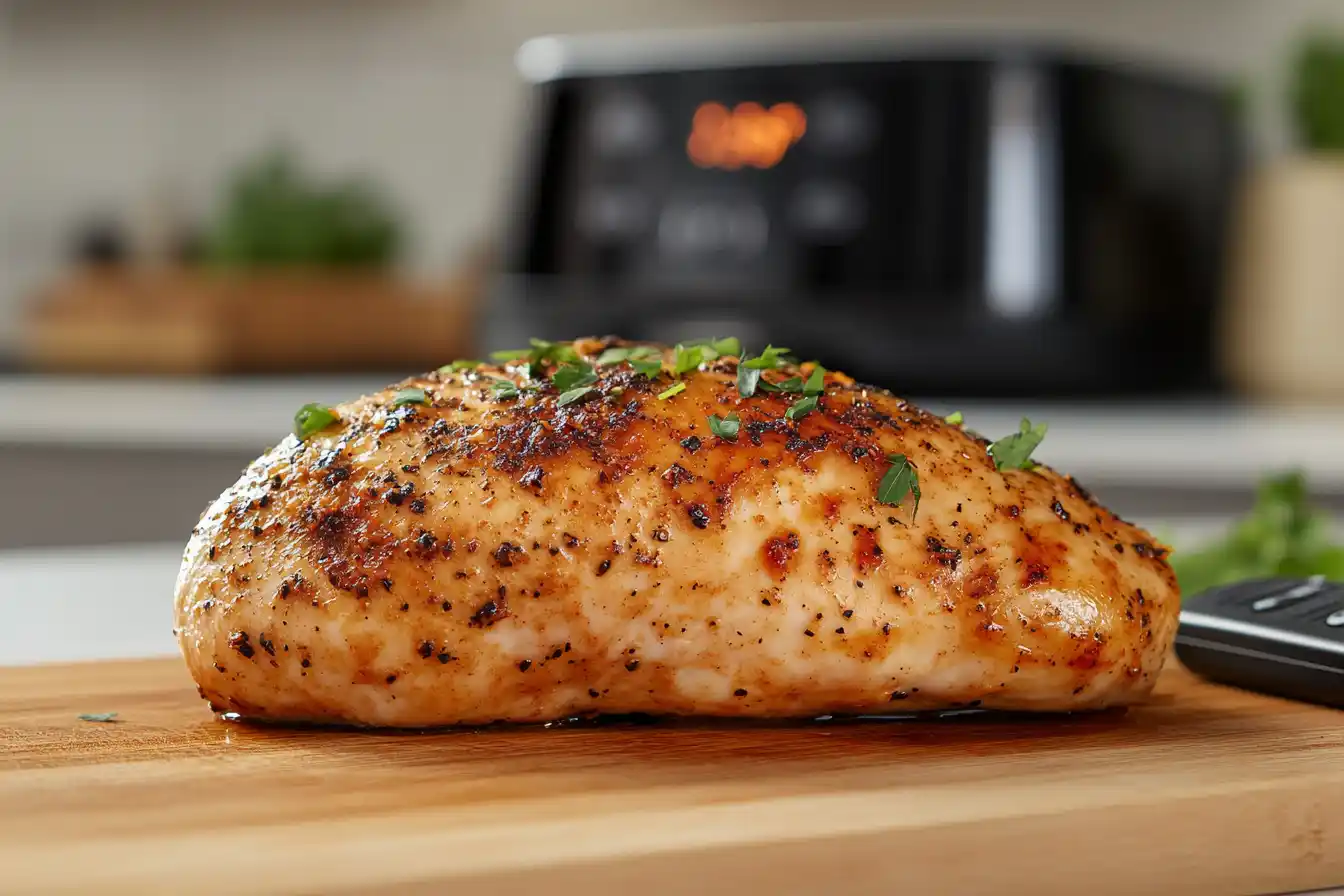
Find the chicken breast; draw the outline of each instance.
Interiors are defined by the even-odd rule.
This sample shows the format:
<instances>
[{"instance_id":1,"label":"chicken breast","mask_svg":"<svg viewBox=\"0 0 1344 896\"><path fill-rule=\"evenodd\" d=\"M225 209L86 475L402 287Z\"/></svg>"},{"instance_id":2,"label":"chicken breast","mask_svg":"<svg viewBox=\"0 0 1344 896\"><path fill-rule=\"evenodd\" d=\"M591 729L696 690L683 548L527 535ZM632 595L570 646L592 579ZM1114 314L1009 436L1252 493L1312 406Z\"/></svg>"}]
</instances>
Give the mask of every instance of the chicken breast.
<instances>
[{"instance_id":1,"label":"chicken breast","mask_svg":"<svg viewBox=\"0 0 1344 896\"><path fill-rule=\"evenodd\" d=\"M602 712L774 718L941 709L1082 710L1132 703L1150 692L1175 632L1179 599L1175 578L1151 536L1099 506L1078 483L1045 467L999 470L984 439L881 391L829 371L814 410L790 420L799 391L739 391L737 357L721 357L676 377L671 352L644 350L665 365L651 377L622 362L600 367L587 392L558 394L553 359L431 373L333 409L338 420L303 440L290 436L254 463L204 514L186 550L176 592L176 627L189 669L213 709L263 719L403 727L547 720ZM582 369L620 341L581 340L571 346ZM766 385L812 373L786 366L762 373ZM730 421L714 435L709 415Z\"/></svg>"}]
</instances>

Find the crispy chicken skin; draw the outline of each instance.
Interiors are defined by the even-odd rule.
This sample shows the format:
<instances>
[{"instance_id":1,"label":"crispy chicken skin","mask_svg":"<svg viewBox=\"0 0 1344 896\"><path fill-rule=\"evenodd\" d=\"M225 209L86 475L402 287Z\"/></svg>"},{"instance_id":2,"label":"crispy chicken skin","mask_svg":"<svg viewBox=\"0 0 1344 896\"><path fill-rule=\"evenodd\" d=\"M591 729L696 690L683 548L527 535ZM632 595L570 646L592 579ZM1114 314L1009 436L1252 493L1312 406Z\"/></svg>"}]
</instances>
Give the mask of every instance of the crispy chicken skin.
<instances>
[{"instance_id":1,"label":"crispy chicken skin","mask_svg":"<svg viewBox=\"0 0 1344 896\"><path fill-rule=\"evenodd\" d=\"M429 374L336 408L341 421L301 442L291 435L259 459L205 512L186 549L175 600L176 629L190 670L213 709L258 719L405 726L541 721L597 712L788 717L963 707L1064 711L1128 704L1149 694L1175 631L1179 597L1174 575L1149 535L1101 507L1076 482L1045 467L998 472L983 439L886 393L830 371L818 409L795 422L784 417L797 394L737 394L735 358L722 358L682 377L686 390L664 400L672 366L652 380L624 364L602 368L593 394L564 408L547 381L515 397L497 397L491 378L525 381L519 365ZM923 501L895 507L877 503L877 489L894 453L906 454L917 471ZM741 415L737 442L711 435L706 415ZM408 385L423 388L429 403L393 407L394 393ZM574 342L588 362L618 339ZM776 382L796 370L766 373Z\"/></svg>"}]
</instances>

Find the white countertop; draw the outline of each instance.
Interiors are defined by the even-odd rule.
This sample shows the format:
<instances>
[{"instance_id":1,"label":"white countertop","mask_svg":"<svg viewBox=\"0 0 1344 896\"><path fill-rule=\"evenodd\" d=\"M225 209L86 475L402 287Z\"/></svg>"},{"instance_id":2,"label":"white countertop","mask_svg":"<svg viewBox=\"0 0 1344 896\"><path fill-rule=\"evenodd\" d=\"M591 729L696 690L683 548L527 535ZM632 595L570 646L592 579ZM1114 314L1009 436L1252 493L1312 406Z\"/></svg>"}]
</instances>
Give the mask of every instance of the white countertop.
<instances>
[{"instance_id":1,"label":"white countertop","mask_svg":"<svg viewBox=\"0 0 1344 896\"><path fill-rule=\"evenodd\" d=\"M1050 423L1050 432L1036 457L1084 480L1128 481L1151 485L1169 484L1245 487L1268 471L1298 467L1306 469L1315 488L1344 489L1344 408L1283 408L1183 402L1134 402L1106 405L1031 402L969 403L930 400L923 403L935 411L963 410L968 426L993 438L1014 430L1023 415ZM308 377L226 380L13 376L0 378L0 445L6 444L239 451L258 454L288 433L294 411L308 401L335 403L386 385L388 377Z\"/></svg>"}]
</instances>

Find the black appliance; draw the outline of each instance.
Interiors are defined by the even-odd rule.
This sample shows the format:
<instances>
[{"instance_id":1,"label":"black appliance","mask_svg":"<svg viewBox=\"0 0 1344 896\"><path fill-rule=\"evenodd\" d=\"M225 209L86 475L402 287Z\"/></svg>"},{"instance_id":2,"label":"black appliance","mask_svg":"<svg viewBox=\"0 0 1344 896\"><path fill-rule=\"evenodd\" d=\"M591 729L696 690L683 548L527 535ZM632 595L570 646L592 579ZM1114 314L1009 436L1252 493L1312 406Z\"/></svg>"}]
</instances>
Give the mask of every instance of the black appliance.
<instances>
[{"instance_id":1,"label":"black appliance","mask_svg":"<svg viewBox=\"0 0 1344 896\"><path fill-rule=\"evenodd\" d=\"M483 320L487 347L525 345L528 335L556 338L608 333L665 341L711 335L739 335L756 349L771 341L904 394L1051 395L1204 390L1214 385L1213 341L1231 193L1239 161L1238 129L1230 94L1221 84L1187 73L1028 40L893 36L869 29L864 36L750 31L739 34L539 38L519 50L519 67L533 83L533 117L498 278Z\"/></svg>"}]
</instances>

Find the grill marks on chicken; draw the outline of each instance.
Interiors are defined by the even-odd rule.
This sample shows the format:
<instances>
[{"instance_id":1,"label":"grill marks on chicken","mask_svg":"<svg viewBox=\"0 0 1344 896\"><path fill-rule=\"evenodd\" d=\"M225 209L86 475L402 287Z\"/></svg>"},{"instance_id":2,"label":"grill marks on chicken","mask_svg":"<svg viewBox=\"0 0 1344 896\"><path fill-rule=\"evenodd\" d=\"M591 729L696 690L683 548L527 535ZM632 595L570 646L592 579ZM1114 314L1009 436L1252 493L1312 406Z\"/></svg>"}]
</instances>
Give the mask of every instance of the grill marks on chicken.
<instances>
[{"instance_id":1,"label":"grill marks on chicken","mask_svg":"<svg viewBox=\"0 0 1344 896\"><path fill-rule=\"evenodd\" d=\"M1060 710L1130 703L1149 692L1174 631L1178 599L1173 575L1148 535L1102 508L1077 483L1048 469L998 471L980 439L894 397L830 372L817 409L796 422L784 418L796 395L760 392L744 400L736 390L736 360L729 357L683 376L685 392L661 401L669 375L651 380L623 365L604 369L587 400L562 407L549 385L498 400L489 378L522 380L516 367L432 374L397 385L424 388L428 403L391 407L396 387L337 408L342 422L302 442L290 437L260 459L206 512L189 543L178 585L176 615L183 652L202 692L216 709L264 718L408 726L550 719L602 711L769 717L879 711L898 699L901 711L962 706ZM876 491L892 453L906 454L917 470L923 495L918 514L877 503ZM707 414L742 418L736 442L710 434ZM614 341L574 343L589 362Z\"/></svg>"}]
</instances>

